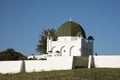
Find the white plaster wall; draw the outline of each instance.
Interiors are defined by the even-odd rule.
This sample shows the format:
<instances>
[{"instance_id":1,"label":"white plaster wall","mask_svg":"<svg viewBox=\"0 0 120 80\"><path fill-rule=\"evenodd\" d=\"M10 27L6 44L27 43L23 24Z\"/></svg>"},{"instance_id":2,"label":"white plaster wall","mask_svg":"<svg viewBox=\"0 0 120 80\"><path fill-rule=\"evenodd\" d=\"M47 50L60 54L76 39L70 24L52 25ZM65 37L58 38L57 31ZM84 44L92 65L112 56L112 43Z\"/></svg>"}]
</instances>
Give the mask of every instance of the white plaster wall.
<instances>
[{"instance_id":1,"label":"white plaster wall","mask_svg":"<svg viewBox=\"0 0 120 80\"><path fill-rule=\"evenodd\" d=\"M89 42L89 43L85 41L87 40L81 37L77 37L65 36L63 37L58 37L58 40L57 41L47 40L47 51L49 55L49 51L53 51L51 52L55 57L56 55L56 51L59 51L60 53L60 55L65 56L86 56L93 55L93 41ZM62 48L64 47L64 53L62 49ZM72 50L74 51L71 51ZM72 52L74 53L71 53Z\"/></svg>"},{"instance_id":2,"label":"white plaster wall","mask_svg":"<svg viewBox=\"0 0 120 80\"><path fill-rule=\"evenodd\" d=\"M57 51L63 52L61 51L60 51L63 46L65 49L65 54L62 54L62 56L70 56L70 51L71 47L75 46L73 47L75 47L74 54L74 56L81 56L81 50L80 52L81 46L81 39L74 40L76 39L72 40L70 40L67 36L66 40L61 39L61 40L56 41L52 41L52 45L53 46L49 47L49 49L54 47L53 52L54 53ZM73 55L73 54L72 53L72 55Z\"/></svg>"},{"instance_id":3,"label":"white plaster wall","mask_svg":"<svg viewBox=\"0 0 120 80\"><path fill-rule=\"evenodd\" d=\"M0 73L16 73L20 72L21 68L22 61L0 61Z\"/></svg>"},{"instance_id":4,"label":"white plaster wall","mask_svg":"<svg viewBox=\"0 0 120 80\"><path fill-rule=\"evenodd\" d=\"M96 68L120 68L120 55L105 55L103 56L92 56L94 57L90 59L92 59L91 62L92 66L94 64Z\"/></svg>"},{"instance_id":5,"label":"white plaster wall","mask_svg":"<svg viewBox=\"0 0 120 80\"><path fill-rule=\"evenodd\" d=\"M47 60L32 60L18 61L0 61L0 73L18 73L22 71L25 72L35 72L42 71L57 70L63 70L72 69L73 67L73 57L71 56L67 56L69 57L48 57Z\"/></svg>"},{"instance_id":6,"label":"white plaster wall","mask_svg":"<svg viewBox=\"0 0 120 80\"><path fill-rule=\"evenodd\" d=\"M25 68L26 72L42 71L57 70L63 70L72 69L73 65L73 57L69 56L70 57L48 57L47 60L34 60L30 61L32 60L27 60L26 59L25 64L26 70Z\"/></svg>"},{"instance_id":7,"label":"white plaster wall","mask_svg":"<svg viewBox=\"0 0 120 80\"><path fill-rule=\"evenodd\" d=\"M69 41L76 40L77 38L77 37L65 36L61 37L58 37L58 41L66 41L64 40Z\"/></svg>"}]
</instances>

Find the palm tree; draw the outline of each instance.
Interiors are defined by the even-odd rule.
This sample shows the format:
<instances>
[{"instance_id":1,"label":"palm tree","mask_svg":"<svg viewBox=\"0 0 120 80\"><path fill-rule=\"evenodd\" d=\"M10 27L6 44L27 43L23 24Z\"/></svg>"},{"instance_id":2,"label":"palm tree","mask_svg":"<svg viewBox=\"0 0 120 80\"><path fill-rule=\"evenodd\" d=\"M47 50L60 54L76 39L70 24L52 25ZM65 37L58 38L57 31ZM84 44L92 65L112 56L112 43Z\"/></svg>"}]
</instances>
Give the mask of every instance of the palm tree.
<instances>
[{"instance_id":1,"label":"palm tree","mask_svg":"<svg viewBox=\"0 0 120 80\"><path fill-rule=\"evenodd\" d=\"M56 33L55 35L56 30L53 28L51 29L47 29L42 31L40 35L40 40L39 38L38 44L36 50L36 51L41 53L42 54L47 54L46 50L47 44L47 36L49 36L49 38L53 38L51 39L56 40Z\"/></svg>"}]
</instances>

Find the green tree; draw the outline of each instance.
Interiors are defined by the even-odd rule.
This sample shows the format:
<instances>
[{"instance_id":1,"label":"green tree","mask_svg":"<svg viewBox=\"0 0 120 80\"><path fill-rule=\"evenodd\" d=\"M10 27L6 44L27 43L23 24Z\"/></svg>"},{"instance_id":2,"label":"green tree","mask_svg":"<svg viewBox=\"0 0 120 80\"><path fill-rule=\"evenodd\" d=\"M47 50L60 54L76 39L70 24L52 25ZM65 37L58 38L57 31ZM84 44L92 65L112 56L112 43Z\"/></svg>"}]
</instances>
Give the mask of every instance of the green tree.
<instances>
[{"instance_id":1,"label":"green tree","mask_svg":"<svg viewBox=\"0 0 120 80\"><path fill-rule=\"evenodd\" d=\"M10 48L8 49L7 49L4 51L0 52L0 59L1 61L8 60L23 60L28 58L19 52L16 52L14 49Z\"/></svg>"},{"instance_id":2,"label":"green tree","mask_svg":"<svg viewBox=\"0 0 120 80\"><path fill-rule=\"evenodd\" d=\"M40 35L40 40L39 38L38 44L36 50L42 54L47 54L46 50L47 44L47 37L51 38L52 40L56 40L57 38L56 37L56 33L55 35L56 31L53 27L52 29L47 29L42 31Z\"/></svg>"}]
</instances>

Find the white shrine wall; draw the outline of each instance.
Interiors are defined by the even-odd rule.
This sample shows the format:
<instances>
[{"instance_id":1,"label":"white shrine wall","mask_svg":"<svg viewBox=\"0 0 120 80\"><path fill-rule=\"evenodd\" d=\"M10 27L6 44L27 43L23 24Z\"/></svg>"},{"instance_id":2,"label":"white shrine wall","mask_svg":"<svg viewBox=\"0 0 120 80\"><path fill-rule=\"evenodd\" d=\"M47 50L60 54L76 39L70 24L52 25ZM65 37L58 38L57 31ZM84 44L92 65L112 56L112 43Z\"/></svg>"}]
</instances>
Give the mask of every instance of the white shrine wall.
<instances>
[{"instance_id":1,"label":"white shrine wall","mask_svg":"<svg viewBox=\"0 0 120 80\"><path fill-rule=\"evenodd\" d=\"M120 68L120 55L101 55L97 56L89 56L89 59L88 68L92 68L90 67L92 66L96 68Z\"/></svg>"},{"instance_id":2,"label":"white shrine wall","mask_svg":"<svg viewBox=\"0 0 120 80\"><path fill-rule=\"evenodd\" d=\"M64 57L48 57L47 60L31 60L17 61L0 61L0 73L12 73L27 72L38 72L43 71L58 70L65 70L72 69L73 67L73 56L68 56Z\"/></svg>"},{"instance_id":3,"label":"white shrine wall","mask_svg":"<svg viewBox=\"0 0 120 80\"><path fill-rule=\"evenodd\" d=\"M0 73L16 73L21 72L22 61L0 61Z\"/></svg>"}]
</instances>

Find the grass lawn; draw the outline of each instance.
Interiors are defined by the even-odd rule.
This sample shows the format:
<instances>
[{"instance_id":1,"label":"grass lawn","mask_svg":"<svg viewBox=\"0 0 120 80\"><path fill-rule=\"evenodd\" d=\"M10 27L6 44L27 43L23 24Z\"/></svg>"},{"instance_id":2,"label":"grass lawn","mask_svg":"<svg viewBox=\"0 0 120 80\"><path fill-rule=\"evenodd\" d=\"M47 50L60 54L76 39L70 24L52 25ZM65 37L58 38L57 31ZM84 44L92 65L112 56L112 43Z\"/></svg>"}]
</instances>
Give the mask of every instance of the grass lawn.
<instances>
[{"instance_id":1,"label":"grass lawn","mask_svg":"<svg viewBox=\"0 0 120 80\"><path fill-rule=\"evenodd\" d=\"M120 80L120 69L116 69L108 68L110 69L106 68L107 69L100 68L102 69L98 68L94 68L90 69L84 68L80 68L82 69L65 70L57 71L48 71L44 72L46 71L40 72L25 73L9 74L0 74L0 80Z\"/></svg>"}]
</instances>

